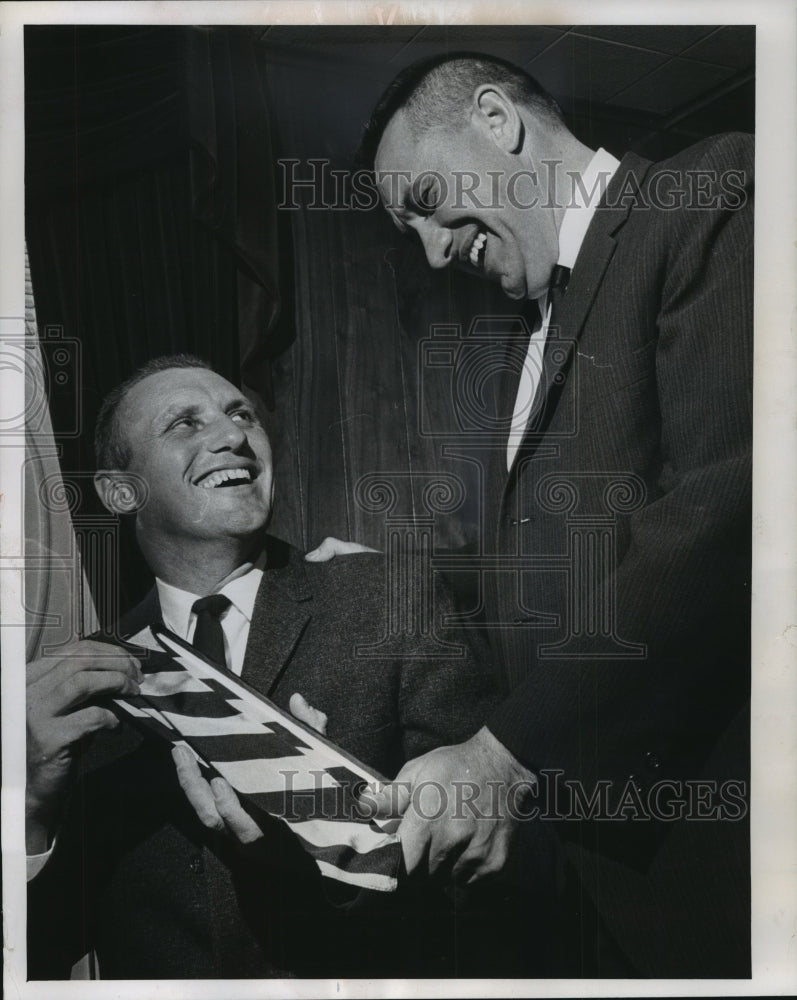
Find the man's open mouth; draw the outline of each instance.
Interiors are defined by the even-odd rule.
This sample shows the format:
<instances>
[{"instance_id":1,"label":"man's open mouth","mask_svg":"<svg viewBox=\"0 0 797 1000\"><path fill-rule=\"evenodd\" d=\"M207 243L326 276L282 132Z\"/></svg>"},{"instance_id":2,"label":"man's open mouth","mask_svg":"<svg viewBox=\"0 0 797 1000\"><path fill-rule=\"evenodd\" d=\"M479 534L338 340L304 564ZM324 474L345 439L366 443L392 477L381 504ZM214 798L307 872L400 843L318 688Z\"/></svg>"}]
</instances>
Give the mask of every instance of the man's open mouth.
<instances>
[{"instance_id":1,"label":"man's open mouth","mask_svg":"<svg viewBox=\"0 0 797 1000\"><path fill-rule=\"evenodd\" d=\"M487 233L483 231L478 231L470 247L469 252L468 259L473 268L482 269L484 265L484 259L487 240Z\"/></svg>"},{"instance_id":2,"label":"man's open mouth","mask_svg":"<svg viewBox=\"0 0 797 1000\"><path fill-rule=\"evenodd\" d=\"M221 469L204 474L193 484L205 489L225 488L251 484L255 477L254 470L250 468L232 467Z\"/></svg>"}]
</instances>

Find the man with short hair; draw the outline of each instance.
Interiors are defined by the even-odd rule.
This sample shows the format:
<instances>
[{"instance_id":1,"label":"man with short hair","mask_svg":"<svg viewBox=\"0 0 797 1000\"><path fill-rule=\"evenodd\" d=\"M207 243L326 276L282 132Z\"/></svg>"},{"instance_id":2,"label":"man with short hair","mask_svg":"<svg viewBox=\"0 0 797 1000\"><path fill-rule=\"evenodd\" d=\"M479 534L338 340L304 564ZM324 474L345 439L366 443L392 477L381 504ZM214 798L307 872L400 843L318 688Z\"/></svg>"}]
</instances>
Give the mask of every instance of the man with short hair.
<instances>
[{"instance_id":1,"label":"man with short hair","mask_svg":"<svg viewBox=\"0 0 797 1000\"><path fill-rule=\"evenodd\" d=\"M471 742L433 751L403 767L395 785L372 798L381 811L427 781L448 785L466 774L485 789L530 773L540 781L542 819L521 824L509 812L495 819L424 818L408 807L400 830L409 869L429 869L453 860L453 875L472 881L504 867L511 842L528 858L553 830L566 860L566 884L554 905L530 892L528 908L555 905L563 924L563 975L740 976L750 975L748 831L752 352L752 138L736 134L708 139L662 163L590 149L569 131L554 100L523 70L490 56L464 53L428 60L400 73L379 101L362 143L385 207L399 230L419 241L432 268L455 267L491 281L539 315L519 359L508 344L496 412L508 429L488 468L484 550L507 560L482 580L488 620L504 624L491 633L506 697ZM575 559L570 575L557 564L564 552Z\"/></svg>"},{"instance_id":2,"label":"man with short hair","mask_svg":"<svg viewBox=\"0 0 797 1000\"><path fill-rule=\"evenodd\" d=\"M320 876L291 875L277 842L268 841L222 777L207 783L190 754L175 749L176 771L167 747L119 723L106 699L138 694L142 674L135 658L116 645L86 640L57 656L34 661L28 668L27 827L29 862L29 978L67 978L73 962L93 947L102 978L239 978L272 975L370 975L385 962L368 935L391 935L404 946L391 962L394 975L457 970L439 959L454 961L455 915L444 896L375 899L346 916L328 904ZM97 422L97 490L108 511L134 517L137 540L157 583L151 594L119 625L119 634L147 646L148 625L160 622L189 642L196 639L200 598L219 596L224 665L376 770L393 775L403 761L437 745L470 737L493 694L489 674L465 644L459 657L421 658L412 638L390 659L359 656L356 647L379 642L385 629L385 575L382 557L372 552L333 562L306 563L292 547L265 534L274 494L269 439L249 399L196 357L179 355L150 362L107 398ZM436 613L452 610L440 588ZM428 931L445 932L443 949Z\"/></svg>"}]
</instances>

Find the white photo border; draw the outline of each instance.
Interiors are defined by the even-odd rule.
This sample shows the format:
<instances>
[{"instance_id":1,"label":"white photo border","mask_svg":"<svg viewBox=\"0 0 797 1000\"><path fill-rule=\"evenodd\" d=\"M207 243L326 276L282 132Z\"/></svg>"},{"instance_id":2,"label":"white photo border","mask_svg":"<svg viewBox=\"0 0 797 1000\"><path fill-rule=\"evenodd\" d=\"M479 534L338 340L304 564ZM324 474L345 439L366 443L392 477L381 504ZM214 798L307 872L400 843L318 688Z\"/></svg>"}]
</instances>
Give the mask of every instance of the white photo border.
<instances>
[{"instance_id":1,"label":"white photo border","mask_svg":"<svg viewBox=\"0 0 797 1000\"><path fill-rule=\"evenodd\" d=\"M797 7L791 0L655 2L460 2L407 2L403 0L289 0L253 2L0 3L0 219L0 337L24 335L24 128L23 29L25 24L85 23L122 24L490 24L756 24L756 164L758 181L755 227L755 437L752 702L753 764L751 791L753 895L752 922L753 977L750 981L682 980L410 980L346 981L322 980L25 982L24 731L20 705L24 704L24 615L22 598L21 505L20 481L24 443L0 447L0 582L2 586L2 815L4 946L4 986L7 996L28 1000L43 998L210 998L429 996L645 996L774 995L791 993L797 978L797 556L797 349L795 340L797 253L797 128ZM25 380L17 373L0 369L0 412L23 412Z\"/></svg>"}]
</instances>

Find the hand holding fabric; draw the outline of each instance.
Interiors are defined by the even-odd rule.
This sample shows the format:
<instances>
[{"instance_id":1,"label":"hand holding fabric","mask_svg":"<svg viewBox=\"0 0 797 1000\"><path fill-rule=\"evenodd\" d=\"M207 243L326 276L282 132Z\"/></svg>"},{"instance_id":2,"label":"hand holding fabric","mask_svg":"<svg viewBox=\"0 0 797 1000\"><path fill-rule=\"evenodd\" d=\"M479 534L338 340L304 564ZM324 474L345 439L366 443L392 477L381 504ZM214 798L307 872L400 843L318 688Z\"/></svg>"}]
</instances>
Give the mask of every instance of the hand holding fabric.
<instances>
[{"instance_id":1,"label":"hand holding fabric","mask_svg":"<svg viewBox=\"0 0 797 1000\"><path fill-rule=\"evenodd\" d=\"M242 806L237 794L223 777L215 777L209 782L202 776L198 763L192 752L184 746L176 746L172 752L180 785L202 824L210 830L220 832L227 831L241 846L252 845L264 836L263 831ZM327 717L324 713L312 707L301 694L296 693L290 698L289 706L292 714L299 720L323 735L326 733Z\"/></svg>"},{"instance_id":2,"label":"hand holding fabric","mask_svg":"<svg viewBox=\"0 0 797 1000\"><path fill-rule=\"evenodd\" d=\"M138 694L141 671L136 660L119 647L91 640L85 640L65 647L62 656L42 658L27 664L27 749L26 828L27 854L34 855L44 851L73 772L75 746L80 740L101 729L114 729L121 723L111 710L96 703L99 698Z\"/></svg>"},{"instance_id":3,"label":"hand holding fabric","mask_svg":"<svg viewBox=\"0 0 797 1000\"><path fill-rule=\"evenodd\" d=\"M506 862L510 842L525 802L536 786L536 777L521 765L484 726L470 740L458 745L438 748L408 762L393 781L380 789L361 792L360 801L370 806L378 817L403 816L398 830L407 871L448 872L455 881L468 884L498 873Z\"/></svg>"}]
</instances>

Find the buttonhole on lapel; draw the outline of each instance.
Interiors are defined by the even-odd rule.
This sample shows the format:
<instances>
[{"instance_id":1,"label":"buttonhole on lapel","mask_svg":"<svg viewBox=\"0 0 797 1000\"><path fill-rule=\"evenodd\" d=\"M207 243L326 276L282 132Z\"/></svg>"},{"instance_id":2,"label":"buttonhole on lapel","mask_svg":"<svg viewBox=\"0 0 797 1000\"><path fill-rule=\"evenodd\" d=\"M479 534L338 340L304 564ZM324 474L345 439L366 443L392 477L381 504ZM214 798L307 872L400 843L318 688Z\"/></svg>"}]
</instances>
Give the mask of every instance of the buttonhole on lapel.
<instances>
[{"instance_id":1,"label":"buttonhole on lapel","mask_svg":"<svg viewBox=\"0 0 797 1000\"><path fill-rule=\"evenodd\" d=\"M587 355L579 351L577 352L578 356L587 360L591 362L593 366L597 368L614 368L613 364L609 363L602 363L596 362L594 355Z\"/></svg>"}]
</instances>

